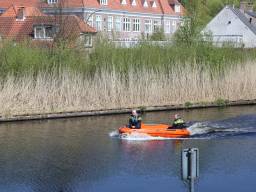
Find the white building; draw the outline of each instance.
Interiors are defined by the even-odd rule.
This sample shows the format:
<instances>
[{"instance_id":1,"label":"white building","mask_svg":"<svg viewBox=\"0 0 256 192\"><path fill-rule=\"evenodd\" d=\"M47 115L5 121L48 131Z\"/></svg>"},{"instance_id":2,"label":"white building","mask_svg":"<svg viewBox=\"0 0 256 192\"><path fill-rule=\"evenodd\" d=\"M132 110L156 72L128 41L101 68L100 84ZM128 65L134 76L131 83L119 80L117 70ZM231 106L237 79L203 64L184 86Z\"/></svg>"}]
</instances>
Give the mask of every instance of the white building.
<instances>
[{"instance_id":1,"label":"white building","mask_svg":"<svg viewBox=\"0 0 256 192\"><path fill-rule=\"evenodd\" d=\"M210 37L212 37L212 41L218 46L222 46L223 44L230 43L237 47L253 48L256 47L256 27L253 23L253 22L252 18L248 17L247 11L241 8L243 8L241 5L240 9L236 8L233 6L226 6L211 20L203 30L202 33L206 35L206 34L210 34Z\"/></svg>"}]
</instances>

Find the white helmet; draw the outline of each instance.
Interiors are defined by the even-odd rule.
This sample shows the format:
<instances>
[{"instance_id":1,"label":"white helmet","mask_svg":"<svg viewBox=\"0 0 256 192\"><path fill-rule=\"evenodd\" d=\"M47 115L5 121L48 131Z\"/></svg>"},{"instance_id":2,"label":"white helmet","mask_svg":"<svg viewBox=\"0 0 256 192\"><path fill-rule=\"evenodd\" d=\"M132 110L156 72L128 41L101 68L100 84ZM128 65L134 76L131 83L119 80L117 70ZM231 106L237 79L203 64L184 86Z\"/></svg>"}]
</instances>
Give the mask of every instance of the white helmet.
<instances>
[{"instance_id":1,"label":"white helmet","mask_svg":"<svg viewBox=\"0 0 256 192\"><path fill-rule=\"evenodd\" d=\"M132 115L137 115L137 111L136 110L132 110Z\"/></svg>"},{"instance_id":2,"label":"white helmet","mask_svg":"<svg viewBox=\"0 0 256 192\"><path fill-rule=\"evenodd\" d=\"M175 119L179 119L180 117L180 115L179 114L175 114L174 117Z\"/></svg>"}]
</instances>

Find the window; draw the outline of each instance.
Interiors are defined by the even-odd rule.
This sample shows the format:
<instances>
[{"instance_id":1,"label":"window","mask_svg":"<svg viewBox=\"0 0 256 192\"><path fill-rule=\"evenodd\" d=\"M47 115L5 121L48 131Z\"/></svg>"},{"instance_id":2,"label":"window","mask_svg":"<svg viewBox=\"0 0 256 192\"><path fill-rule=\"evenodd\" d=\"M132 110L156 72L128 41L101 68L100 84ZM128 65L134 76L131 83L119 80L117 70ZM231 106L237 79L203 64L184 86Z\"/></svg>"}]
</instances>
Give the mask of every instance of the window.
<instances>
[{"instance_id":1,"label":"window","mask_svg":"<svg viewBox=\"0 0 256 192\"><path fill-rule=\"evenodd\" d=\"M115 20L115 30L118 32L122 31L121 30L121 17L116 17Z\"/></svg>"},{"instance_id":2,"label":"window","mask_svg":"<svg viewBox=\"0 0 256 192\"><path fill-rule=\"evenodd\" d=\"M95 25L96 29L97 30L101 31L102 27L102 19L101 15L96 15L96 27Z\"/></svg>"},{"instance_id":3,"label":"window","mask_svg":"<svg viewBox=\"0 0 256 192\"><path fill-rule=\"evenodd\" d=\"M88 25L91 25L89 26L93 27L93 15L89 14L86 20Z\"/></svg>"},{"instance_id":4,"label":"window","mask_svg":"<svg viewBox=\"0 0 256 192\"><path fill-rule=\"evenodd\" d=\"M172 25L174 29L176 29L177 23L175 20L173 22L172 20Z\"/></svg>"},{"instance_id":5,"label":"window","mask_svg":"<svg viewBox=\"0 0 256 192\"><path fill-rule=\"evenodd\" d=\"M140 19L133 19L133 31L136 32L140 32Z\"/></svg>"},{"instance_id":6,"label":"window","mask_svg":"<svg viewBox=\"0 0 256 192\"><path fill-rule=\"evenodd\" d=\"M176 13L180 13L181 9L180 10L180 5L175 5L175 11Z\"/></svg>"},{"instance_id":7,"label":"window","mask_svg":"<svg viewBox=\"0 0 256 192\"><path fill-rule=\"evenodd\" d=\"M87 34L87 36L86 34L84 40L85 38L85 47L92 47L92 35Z\"/></svg>"},{"instance_id":8,"label":"window","mask_svg":"<svg viewBox=\"0 0 256 192\"><path fill-rule=\"evenodd\" d=\"M123 31L128 31L126 32L131 31L131 22L130 18L123 18Z\"/></svg>"},{"instance_id":9,"label":"window","mask_svg":"<svg viewBox=\"0 0 256 192\"><path fill-rule=\"evenodd\" d=\"M168 20L164 23L166 23L165 26L165 33L171 33L171 22L172 21Z\"/></svg>"},{"instance_id":10,"label":"window","mask_svg":"<svg viewBox=\"0 0 256 192\"><path fill-rule=\"evenodd\" d=\"M42 26L38 26L34 28L34 38L37 39L43 39L45 36L44 27Z\"/></svg>"},{"instance_id":11,"label":"window","mask_svg":"<svg viewBox=\"0 0 256 192\"><path fill-rule=\"evenodd\" d=\"M19 20L24 21L25 19L25 12L24 8L18 8L17 13L16 19Z\"/></svg>"},{"instance_id":12,"label":"window","mask_svg":"<svg viewBox=\"0 0 256 192\"><path fill-rule=\"evenodd\" d=\"M35 26L34 29L34 38L37 39L53 39L54 36L57 32L57 28L53 26L49 25L45 25L47 26Z\"/></svg>"},{"instance_id":13,"label":"window","mask_svg":"<svg viewBox=\"0 0 256 192\"><path fill-rule=\"evenodd\" d=\"M48 4L54 4L58 2L58 0L48 0Z\"/></svg>"},{"instance_id":14,"label":"window","mask_svg":"<svg viewBox=\"0 0 256 192\"><path fill-rule=\"evenodd\" d=\"M56 29L52 26L45 26L45 37L48 38L53 38L56 33L55 30Z\"/></svg>"},{"instance_id":15,"label":"window","mask_svg":"<svg viewBox=\"0 0 256 192\"><path fill-rule=\"evenodd\" d=\"M154 20L153 27L153 31L155 32L159 30L160 29L160 25L161 25L159 20Z\"/></svg>"},{"instance_id":16,"label":"window","mask_svg":"<svg viewBox=\"0 0 256 192\"><path fill-rule=\"evenodd\" d=\"M108 16L107 21L107 27L108 31L112 31L113 27L113 16Z\"/></svg>"},{"instance_id":17,"label":"window","mask_svg":"<svg viewBox=\"0 0 256 192\"><path fill-rule=\"evenodd\" d=\"M151 33L152 31L152 20L145 20L145 33Z\"/></svg>"},{"instance_id":18,"label":"window","mask_svg":"<svg viewBox=\"0 0 256 192\"><path fill-rule=\"evenodd\" d=\"M106 0L100 0L100 4L103 5L107 5L108 3L108 1Z\"/></svg>"}]
</instances>

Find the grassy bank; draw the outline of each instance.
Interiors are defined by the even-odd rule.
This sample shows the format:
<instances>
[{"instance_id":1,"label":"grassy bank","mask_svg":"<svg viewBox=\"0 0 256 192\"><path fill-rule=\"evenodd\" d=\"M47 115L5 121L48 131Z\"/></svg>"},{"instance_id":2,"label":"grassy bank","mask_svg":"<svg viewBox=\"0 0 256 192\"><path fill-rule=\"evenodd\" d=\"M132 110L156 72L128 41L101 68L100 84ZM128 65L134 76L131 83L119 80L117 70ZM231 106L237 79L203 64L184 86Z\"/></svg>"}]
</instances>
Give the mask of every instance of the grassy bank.
<instances>
[{"instance_id":1,"label":"grassy bank","mask_svg":"<svg viewBox=\"0 0 256 192\"><path fill-rule=\"evenodd\" d=\"M36 77L30 76L17 77L9 76L0 83L0 114L4 116L10 116L14 114L25 114L88 110L94 110L114 108L120 108L144 106L155 106L185 103L190 102L203 102L216 101L220 98L231 100L249 99L256 98L256 66L252 63L247 63L242 66L238 65L234 67L226 74L213 79L208 71L202 71L196 67L186 66L182 68L178 67L174 70L163 73L160 71L155 71L146 69L138 71L133 70L129 70L126 77L115 71L109 72L96 72L93 77L86 77L79 73L64 71L60 73L39 73Z\"/></svg>"},{"instance_id":2,"label":"grassy bank","mask_svg":"<svg viewBox=\"0 0 256 192\"><path fill-rule=\"evenodd\" d=\"M50 113L55 112L97 110L102 109L136 107L141 106L155 106L177 104L183 104L193 102L209 102L224 99L230 100L251 99L256 99L256 66L254 62L256 55L254 50L233 49L229 47L218 49L206 44L189 47L176 46L158 47L144 44L136 48L128 49L116 48L112 45L104 42L97 46L91 54L84 51L62 47L54 49L40 49L31 47L27 44L13 46L11 43L4 44L0 49L0 116L10 116L16 114Z\"/></svg>"}]
</instances>

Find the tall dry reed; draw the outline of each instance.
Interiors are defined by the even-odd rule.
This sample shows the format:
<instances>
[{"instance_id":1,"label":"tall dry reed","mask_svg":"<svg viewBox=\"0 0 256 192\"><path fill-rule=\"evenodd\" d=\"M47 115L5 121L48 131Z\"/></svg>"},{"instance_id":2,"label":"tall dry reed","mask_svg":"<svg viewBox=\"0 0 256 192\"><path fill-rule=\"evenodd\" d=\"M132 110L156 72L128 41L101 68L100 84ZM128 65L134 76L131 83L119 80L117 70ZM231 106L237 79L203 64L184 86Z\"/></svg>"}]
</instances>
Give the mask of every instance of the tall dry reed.
<instances>
[{"instance_id":1,"label":"tall dry reed","mask_svg":"<svg viewBox=\"0 0 256 192\"><path fill-rule=\"evenodd\" d=\"M73 71L64 71L56 73L51 73L41 72L36 77L30 76L15 77L10 75L5 79L0 82L0 116L8 116L22 114L30 114L73 111L80 111L116 108L136 107L143 106L157 106L175 104L183 104L186 102L207 102L214 101L219 98L231 100L250 99L256 99L256 63L248 62L242 65L235 65L223 74L213 75L206 69L203 70L196 66L188 65L177 67L167 72L144 69L137 71L131 69L125 74L119 73L114 70L111 72L97 72L92 76L85 77L84 75Z\"/></svg>"}]
</instances>

